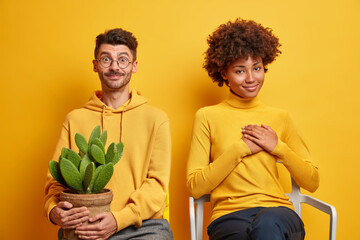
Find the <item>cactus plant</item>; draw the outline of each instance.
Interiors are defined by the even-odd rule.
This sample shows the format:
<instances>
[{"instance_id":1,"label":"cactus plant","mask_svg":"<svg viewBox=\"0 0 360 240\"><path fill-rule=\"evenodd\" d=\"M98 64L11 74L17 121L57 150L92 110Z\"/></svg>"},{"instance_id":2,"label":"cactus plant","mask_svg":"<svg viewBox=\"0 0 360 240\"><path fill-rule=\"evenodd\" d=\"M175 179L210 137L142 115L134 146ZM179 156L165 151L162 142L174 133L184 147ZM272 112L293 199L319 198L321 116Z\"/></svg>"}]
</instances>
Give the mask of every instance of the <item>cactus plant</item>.
<instances>
[{"instance_id":1,"label":"cactus plant","mask_svg":"<svg viewBox=\"0 0 360 240\"><path fill-rule=\"evenodd\" d=\"M75 138L76 145L79 149L79 153L76 153L73 149L63 148L59 157L59 162L50 160L49 165L49 169L51 174L55 180L65 187L73 190L79 193L91 193L95 194L101 191L111 179L114 170L114 166L120 159L123 153L124 146L122 142L117 144L111 143L105 152L105 147L107 139L107 132L106 130L101 134L100 126L96 126L91 133L88 143L85 137L79 133L76 133Z\"/></svg>"}]
</instances>

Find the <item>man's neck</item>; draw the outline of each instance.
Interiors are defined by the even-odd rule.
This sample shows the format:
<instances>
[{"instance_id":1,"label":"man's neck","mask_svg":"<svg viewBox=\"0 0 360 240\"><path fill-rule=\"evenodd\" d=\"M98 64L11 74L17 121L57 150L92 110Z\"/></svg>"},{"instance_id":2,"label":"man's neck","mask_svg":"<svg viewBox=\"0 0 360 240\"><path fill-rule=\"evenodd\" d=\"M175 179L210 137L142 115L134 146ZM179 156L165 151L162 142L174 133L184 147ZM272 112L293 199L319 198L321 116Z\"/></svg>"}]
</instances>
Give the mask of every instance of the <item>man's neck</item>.
<instances>
[{"instance_id":1,"label":"man's neck","mask_svg":"<svg viewBox=\"0 0 360 240\"><path fill-rule=\"evenodd\" d=\"M121 89L119 89L115 91L111 91L103 89L102 90L102 101L108 106L114 109L116 109L122 105L127 101L128 101L130 97L129 88L128 86Z\"/></svg>"}]
</instances>

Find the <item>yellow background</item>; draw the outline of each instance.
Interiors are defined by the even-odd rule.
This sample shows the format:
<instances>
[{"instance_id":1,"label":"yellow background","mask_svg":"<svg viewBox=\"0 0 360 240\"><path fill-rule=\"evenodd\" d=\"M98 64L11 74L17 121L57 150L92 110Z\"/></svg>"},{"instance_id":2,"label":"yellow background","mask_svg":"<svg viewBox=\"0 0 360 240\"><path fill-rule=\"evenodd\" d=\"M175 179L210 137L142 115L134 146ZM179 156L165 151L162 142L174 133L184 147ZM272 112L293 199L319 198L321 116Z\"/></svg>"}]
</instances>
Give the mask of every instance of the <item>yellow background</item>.
<instances>
[{"instance_id":1,"label":"yellow background","mask_svg":"<svg viewBox=\"0 0 360 240\"><path fill-rule=\"evenodd\" d=\"M359 205L359 149L360 123L359 101L360 80L358 75L360 50L360 0L250 1L231 0L137 1L106 0L102 1L69 0L53 1L0 0L1 35L0 39L1 93L0 98L2 105L1 123L0 214L0 239L55 239L57 228L49 223L42 214L42 200L44 183L48 162L51 157L66 113L83 105L94 90L100 87L98 77L92 70L92 63L95 36L106 29L121 27L134 33L139 42L138 55L138 72L132 77L132 85L150 99L150 103L166 111L171 119L173 150L171 182L171 224L175 239L189 239L188 202L188 192L185 186L185 170L193 117L198 108L218 102L228 94L228 88L220 88L213 84L202 67L207 36L219 25L237 17L255 20L273 29L280 39L283 53L269 68L261 95L262 100L269 105L289 110L300 128L320 169L321 179L320 188L312 195L335 206L338 212L338 240L360 239L357 218L360 214ZM304 207L303 216L307 231L307 238L312 240L327 239L328 217L315 210Z\"/></svg>"}]
</instances>

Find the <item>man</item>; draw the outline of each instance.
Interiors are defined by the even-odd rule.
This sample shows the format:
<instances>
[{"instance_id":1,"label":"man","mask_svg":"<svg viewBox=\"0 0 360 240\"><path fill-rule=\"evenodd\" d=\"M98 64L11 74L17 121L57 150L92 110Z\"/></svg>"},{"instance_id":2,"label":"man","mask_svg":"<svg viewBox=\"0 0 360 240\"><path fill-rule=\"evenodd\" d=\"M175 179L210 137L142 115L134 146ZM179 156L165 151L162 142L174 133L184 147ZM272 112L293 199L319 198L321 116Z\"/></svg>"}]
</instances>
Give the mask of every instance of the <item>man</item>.
<instances>
[{"instance_id":1,"label":"man","mask_svg":"<svg viewBox=\"0 0 360 240\"><path fill-rule=\"evenodd\" d=\"M124 154L114 170L114 175L106 187L112 190L114 196L111 205L111 212L101 213L89 218L89 212L85 207L79 208L73 208L69 202L60 202L57 195L64 189L48 174L45 192L44 212L51 221L60 226L59 239L62 239L62 229L75 229L75 233L81 239L172 239L172 233L168 221L163 218L165 207L165 201L168 189L170 171L171 151L169 120L165 113L147 104L147 100L135 90L129 91L129 84L132 74L137 72L137 63L136 56L137 40L131 33L121 29L113 29L97 36L96 40L95 57L93 61L93 70L98 73L100 79L102 91L96 91L83 108L74 110L68 114L63 124L61 133L53 159L57 159L63 147L72 148L76 151L75 134L79 132L88 138L93 128L97 125L108 132L108 142L124 142ZM101 221L92 225L82 226L83 222L88 221L92 222Z\"/></svg>"}]
</instances>

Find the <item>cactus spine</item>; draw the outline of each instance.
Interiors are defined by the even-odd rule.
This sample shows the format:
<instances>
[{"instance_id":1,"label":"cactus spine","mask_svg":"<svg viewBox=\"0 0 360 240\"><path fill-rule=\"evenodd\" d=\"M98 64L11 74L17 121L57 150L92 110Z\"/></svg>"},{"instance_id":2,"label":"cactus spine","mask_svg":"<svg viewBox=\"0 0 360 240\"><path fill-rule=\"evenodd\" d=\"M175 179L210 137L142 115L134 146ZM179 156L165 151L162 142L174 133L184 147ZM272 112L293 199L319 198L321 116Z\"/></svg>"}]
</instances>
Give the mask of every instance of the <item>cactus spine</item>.
<instances>
[{"instance_id":1,"label":"cactus spine","mask_svg":"<svg viewBox=\"0 0 360 240\"><path fill-rule=\"evenodd\" d=\"M113 174L114 166L120 159L123 153L124 146L121 142L117 144L113 143L110 144L105 155L105 147L107 139L107 133L106 129L101 135L101 130L100 126L96 126L91 133L88 143L84 136L76 132L75 139L76 144L79 149L79 154L72 150L67 148L63 148L59 157L59 162L51 160L49 163L49 169L51 174L55 180L65 187L75 190L78 193L92 193L94 194L100 192L110 180Z\"/></svg>"}]
</instances>

